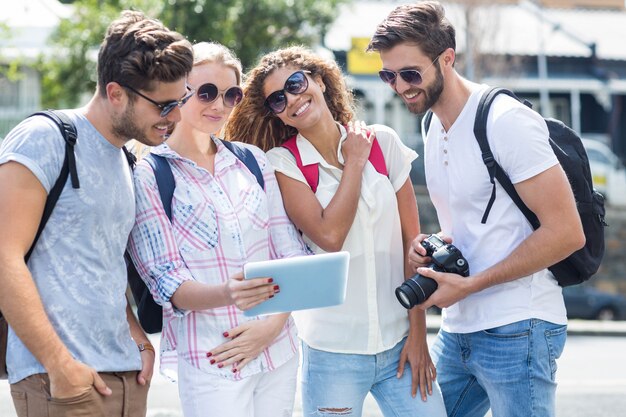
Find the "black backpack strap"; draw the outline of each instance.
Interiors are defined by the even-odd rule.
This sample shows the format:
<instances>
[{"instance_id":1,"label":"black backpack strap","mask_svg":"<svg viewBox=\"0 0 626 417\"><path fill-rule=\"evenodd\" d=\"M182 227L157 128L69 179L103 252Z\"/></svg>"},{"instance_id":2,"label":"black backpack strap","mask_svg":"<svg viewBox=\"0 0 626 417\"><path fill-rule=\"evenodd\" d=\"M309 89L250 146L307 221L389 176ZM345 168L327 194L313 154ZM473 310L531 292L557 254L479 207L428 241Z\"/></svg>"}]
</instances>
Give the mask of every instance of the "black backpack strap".
<instances>
[{"instance_id":1,"label":"black backpack strap","mask_svg":"<svg viewBox=\"0 0 626 417\"><path fill-rule=\"evenodd\" d=\"M29 250L25 256L25 261L28 261L37 242L47 223L69 177L71 176L72 187L76 189L80 187L76 166L74 150L77 138L76 128L72 122L64 113L50 110L33 113L30 117L37 115L46 117L50 119L58 126L66 144L64 161L58 178L48 194L39 226L32 244Z\"/></svg>"},{"instance_id":2,"label":"black backpack strap","mask_svg":"<svg viewBox=\"0 0 626 417\"><path fill-rule=\"evenodd\" d=\"M422 123L423 135L423 136L427 136L432 120L433 114L432 110L428 110L424 116Z\"/></svg>"},{"instance_id":3,"label":"black backpack strap","mask_svg":"<svg viewBox=\"0 0 626 417\"><path fill-rule=\"evenodd\" d=\"M219 139L224 146L228 149L243 163L256 178L257 181L261 188L264 189L264 181L263 174L258 164L258 162L251 151L247 148L222 139Z\"/></svg>"},{"instance_id":4,"label":"black backpack strap","mask_svg":"<svg viewBox=\"0 0 626 417\"><path fill-rule=\"evenodd\" d=\"M69 173L71 177L72 187L76 189L80 187L76 166L76 162L75 158L74 149L77 139L77 132L73 123L63 112L52 110L47 110L33 113L30 117L37 115L46 117L52 120L58 127L66 143L66 152L65 156L69 169Z\"/></svg>"},{"instance_id":5,"label":"black backpack strap","mask_svg":"<svg viewBox=\"0 0 626 417\"><path fill-rule=\"evenodd\" d=\"M173 195L175 187L175 180L169 163L165 157L151 153L145 157L152 168L153 169L162 204L165 212L170 222L172 218L172 210L171 210Z\"/></svg>"},{"instance_id":6,"label":"black backpack strap","mask_svg":"<svg viewBox=\"0 0 626 417\"><path fill-rule=\"evenodd\" d=\"M150 291L139 275L138 271L134 265L129 251L127 250L125 254L127 269L128 282L137 306L137 313L141 326L146 332L151 334L160 332L163 326L162 307L154 301ZM172 200L175 187L175 181L168 159L162 156L150 153L144 157L153 170L161 201L165 212L170 222L172 218ZM124 147L123 149L128 160L130 166L134 168L136 157Z\"/></svg>"},{"instance_id":7,"label":"black backpack strap","mask_svg":"<svg viewBox=\"0 0 626 417\"><path fill-rule=\"evenodd\" d=\"M479 102L474 125L474 134L478 142L480 148L483 161L488 170L490 182L493 186L491 196L481 221L482 224L486 223L487 219L496 197L496 188L495 179L499 180L498 181L516 205L522 212L534 229L539 228L539 222L536 216L525 204L515 189L508 176L495 159L489 145L487 138L487 120L490 108L497 95L502 94L506 94L519 101L522 101L514 93L509 90L501 88L491 88L483 94Z\"/></svg>"},{"instance_id":8,"label":"black backpack strap","mask_svg":"<svg viewBox=\"0 0 626 417\"><path fill-rule=\"evenodd\" d=\"M135 166L136 166L137 158L133 153L126 148L126 146L122 146L122 149L125 155L131 170L134 170Z\"/></svg>"}]
</instances>

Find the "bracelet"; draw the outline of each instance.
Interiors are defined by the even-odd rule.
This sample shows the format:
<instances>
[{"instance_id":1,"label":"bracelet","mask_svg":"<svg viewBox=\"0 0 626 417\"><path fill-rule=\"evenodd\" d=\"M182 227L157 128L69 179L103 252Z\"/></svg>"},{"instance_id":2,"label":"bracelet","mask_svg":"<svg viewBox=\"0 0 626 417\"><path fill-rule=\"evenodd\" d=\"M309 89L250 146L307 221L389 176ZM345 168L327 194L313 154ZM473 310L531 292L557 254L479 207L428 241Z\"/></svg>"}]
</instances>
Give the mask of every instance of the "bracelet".
<instances>
[{"instance_id":1,"label":"bracelet","mask_svg":"<svg viewBox=\"0 0 626 417\"><path fill-rule=\"evenodd\" d=\"M142 352L146 350L152 351L155 355L155 350L153 346L150 342L146 342L144 343L140 343L137 345L140 352Z\"/></svg>"}]
</instances>

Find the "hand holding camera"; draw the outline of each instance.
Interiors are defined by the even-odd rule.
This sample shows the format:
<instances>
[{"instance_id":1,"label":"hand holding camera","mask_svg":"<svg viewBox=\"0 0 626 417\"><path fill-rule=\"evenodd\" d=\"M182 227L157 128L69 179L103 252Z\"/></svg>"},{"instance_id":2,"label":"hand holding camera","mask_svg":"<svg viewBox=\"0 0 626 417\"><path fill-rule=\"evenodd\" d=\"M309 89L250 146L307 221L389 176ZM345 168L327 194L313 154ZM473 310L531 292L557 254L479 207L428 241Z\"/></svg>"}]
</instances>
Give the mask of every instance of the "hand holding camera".
<instances>
[{"instance_id":1,"label":"hand holding camera","mask_svg":"<svg viewBox=\"0 0 626 417\"><path fill-rule=\"evenodd\" d=\"M469 265L459 249L453 245L445 242L437 235L430 235L421 242L421 244L432 261L427 267L440 272L445 272L457 274L465 277L469 276ZM406 308L409 309L426 301L438 287L437 282L420 274L416 274L397 288L395 292L399 302Z\"/></svg>"}]
</instances>

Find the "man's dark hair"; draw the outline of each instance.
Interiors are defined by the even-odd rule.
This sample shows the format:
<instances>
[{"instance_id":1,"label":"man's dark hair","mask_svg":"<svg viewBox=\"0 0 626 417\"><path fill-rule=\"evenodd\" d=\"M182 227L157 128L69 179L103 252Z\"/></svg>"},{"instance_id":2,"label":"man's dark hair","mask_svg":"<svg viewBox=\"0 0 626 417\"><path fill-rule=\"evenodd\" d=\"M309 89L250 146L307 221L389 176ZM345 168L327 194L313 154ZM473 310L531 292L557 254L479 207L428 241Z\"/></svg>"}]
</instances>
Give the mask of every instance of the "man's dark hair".
<instances>
[{"instance_id":1,"label":"man's dark hair","mask_svg":"<svg viewBox=\"0 0 626 417\"><path fill-rule=\"evenodd\" d=\"M191 70L193 63L193 53L191 45L182 35L165 27L160 21L146 17L141 12L133 11L123 11L121 17L112 22L100 47L97 66L98 80L98 90L101 97L106 97L106 85L111 82L116 82L141 90L151 91L154 87L153 81L164 82L175 82L185 77Z\"/></svg>"},{"instance_id":2,"label":"man's dark hair","mask_svg":"<svg viewBox=\"0 0 626 417\"><path fill-rule=\"evenodd\" d=\"M425 1L419 3L398 6L390 13L384 21L379 24L368 46L367 51L386 51L401 43L407 43L414 44L420 48L422 52L434 60L440 54L448 48L456 49L455 29L446 17L444 7L437 1Z\"/></svg>"}]
</instances>

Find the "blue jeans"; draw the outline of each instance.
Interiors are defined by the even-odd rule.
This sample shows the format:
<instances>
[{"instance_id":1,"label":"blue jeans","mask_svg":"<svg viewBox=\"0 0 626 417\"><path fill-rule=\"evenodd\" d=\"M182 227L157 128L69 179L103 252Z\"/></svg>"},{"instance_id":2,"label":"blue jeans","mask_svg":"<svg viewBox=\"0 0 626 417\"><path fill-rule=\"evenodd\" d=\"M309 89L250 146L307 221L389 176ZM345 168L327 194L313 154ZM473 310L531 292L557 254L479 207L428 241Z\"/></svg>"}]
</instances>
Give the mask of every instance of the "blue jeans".
<instances>
[{"instance_id":1,"label":"blue jeans","mask_svg":"<svg viewBox=\"0 0 626 417\"><path fill-rule=\"evenodd\" d=\"M470 417L484 416L491 406L493 417L550 417L555 415L556 374L557 366L556 361L562 353L566 339L567 326L554 324L536 319L529 319L495 328L467 334L449 333L440 330L437 340L432 349L433 359L437 367L438 379L449 417Z\"/></svg>"},{"instance_id":2,"label":"blue jeans","mask_svg":"<svg viewBox=\"0 0 626 417\"><path fill-rule=\"evenodd\" d=\"M411 397L411 370L408 363L402 378L398 379L396 375L400 354L406 340L406 338L391 349L375 355L333 353L314 349L303 343L302 353L303 357L302 372L302 397L304 417L319 416L345 416L360 417L366 395L371 392L385 417L445 417L446 415L440 390L436 382L433 383L433 393L424 403L419 395Z\"/></svg>"}]
</instances>

